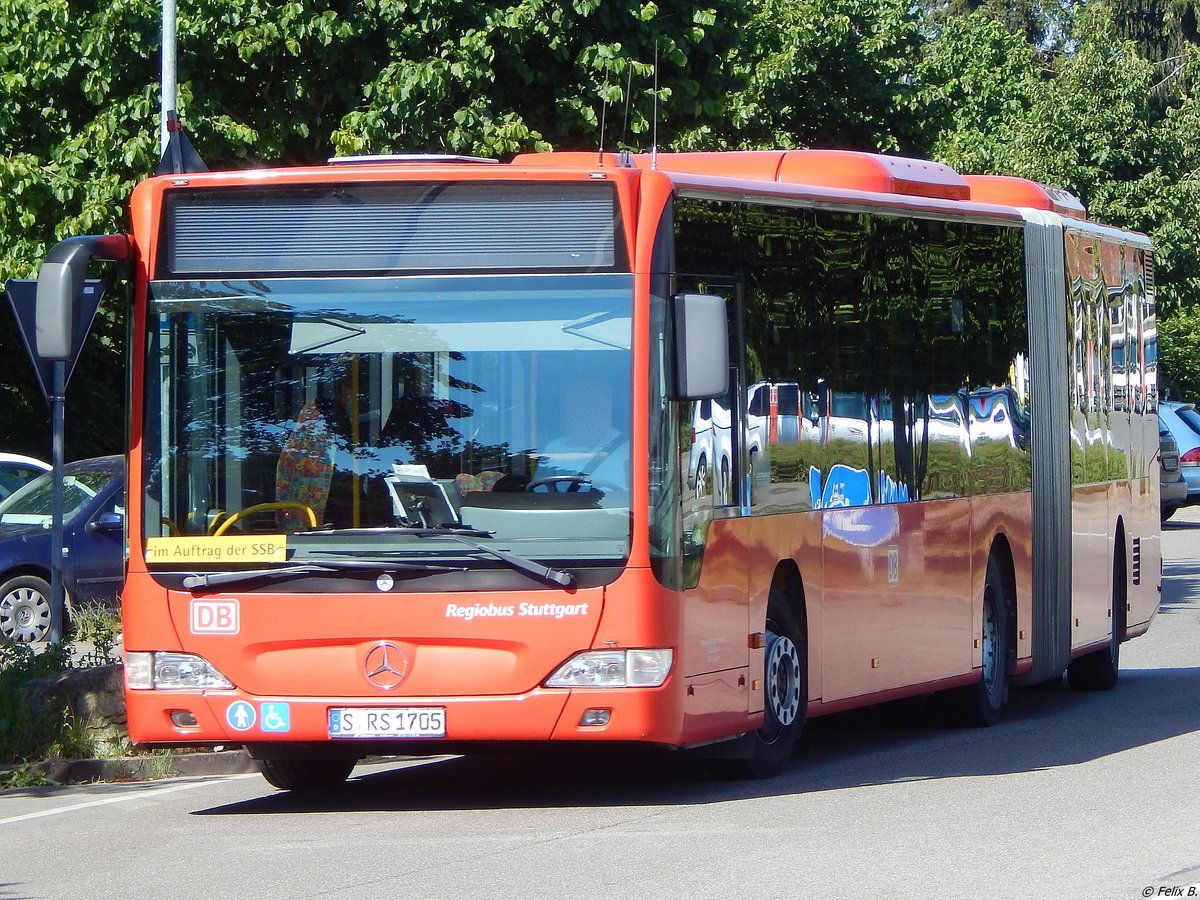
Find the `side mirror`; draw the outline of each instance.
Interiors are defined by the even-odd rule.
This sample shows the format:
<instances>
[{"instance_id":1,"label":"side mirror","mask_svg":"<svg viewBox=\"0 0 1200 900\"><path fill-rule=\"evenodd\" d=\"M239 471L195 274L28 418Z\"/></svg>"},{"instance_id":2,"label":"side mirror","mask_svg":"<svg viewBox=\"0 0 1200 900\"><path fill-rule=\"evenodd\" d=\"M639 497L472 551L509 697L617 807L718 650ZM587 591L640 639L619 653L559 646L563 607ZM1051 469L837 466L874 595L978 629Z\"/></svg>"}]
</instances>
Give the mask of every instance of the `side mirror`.
<instances>
[{"instance_id":1,"label":"side mirror","mask_svg":"<svg viewBox=\"0 0 1200 900\"><path fill-rule=\"evenodd\" d=\"M91 534L122 532L124 529L124 517L121 513L113 512L106 512L101 514L95 519L88 523L85 530Z\"/></svg>"},{"instance_id":2,"label":"side mirror","mask_svg":"<svg viewBox=\"0 0 1200 900\"><path fill-rule=\"evenodd\" d=\"M118 263L118 275L127 278L131 270L132 253L129 239L122 235L107 235L67 238L51 248L40 268L38 278L35 319L37 356L52 360L72 360L78 351L77 343L82 341L81 333L90 327L90 321L77 323L88 265L93 260L106 260Z\"/></svg>"},{"instance_id":3,"label":"side mirror","mask_svg":"<svg viewBox=\"0 0 1200 900\"><path fill-rule=\"evenodd\" d=\"M673 400L696 400L716 398L727 394L729 379L728 327L725 299L718 296L702 294L679 294L672 298L671 309L674 340L675 380Z\"/></svg>"}]
</instances>

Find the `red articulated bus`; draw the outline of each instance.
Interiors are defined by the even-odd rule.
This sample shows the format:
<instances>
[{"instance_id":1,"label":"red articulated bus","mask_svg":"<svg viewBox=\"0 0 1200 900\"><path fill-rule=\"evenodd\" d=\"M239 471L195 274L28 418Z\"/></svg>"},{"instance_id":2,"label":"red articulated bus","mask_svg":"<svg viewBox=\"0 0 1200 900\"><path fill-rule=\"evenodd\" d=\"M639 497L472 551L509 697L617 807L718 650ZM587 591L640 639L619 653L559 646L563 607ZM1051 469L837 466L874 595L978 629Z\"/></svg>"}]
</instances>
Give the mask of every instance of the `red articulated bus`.
<instances>
[{"instance_id":1,"label":"red articulated bus","mask_svg":"<svg viewBox=\"0 0 1200 900\"><path fill-rule=\"evenodd\" d=\"M1019 179L964 176L933 162L849 152L808 150L640 155L550 152L497 161L430 156L338 159L323 167L156 176L135 189L130 235L70 239L51 252L40 278L39 304L62 315L90 258L131 262L134 285L128 568L123 603L129 735L149 746L244 744L272 784L289 790L340 783L366 754L460 754L498 745L604 744L688 751L744 776L767 776L783 768L806 718L911 695L937 693L958 722L994 723L1012 686L1067 677L1077 689L1112 688L1122 642L1145 631L1157 610L1160 572L1153 263L1147 238L1091 222L1071 195Z\"/></svg>"}]
</instances>

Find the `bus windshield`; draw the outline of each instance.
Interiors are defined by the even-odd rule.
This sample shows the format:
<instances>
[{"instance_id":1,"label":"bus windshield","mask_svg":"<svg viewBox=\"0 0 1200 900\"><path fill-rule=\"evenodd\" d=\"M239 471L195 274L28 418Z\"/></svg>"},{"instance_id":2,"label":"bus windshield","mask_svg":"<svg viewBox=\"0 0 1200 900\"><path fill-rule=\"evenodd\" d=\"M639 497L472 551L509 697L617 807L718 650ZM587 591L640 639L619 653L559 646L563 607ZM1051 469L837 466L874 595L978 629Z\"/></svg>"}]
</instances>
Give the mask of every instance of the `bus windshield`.
<instances>
[{"instance_id":1,"label":"bus windshield","mask_svg":"<svg viewBox=\"0 0 1200 900\"><path fill-rule=\"evenodd\" d=\"M285 534L288 560L336 552L369 557L428 553L431 532L471 530L479 540L494 538L513 554L580 563L620 560L629 553L632 277L625 274L457 276L151 282L149 293L144 437L146 538L208 538L252 534Z\"/></svg>"}]
</instances>

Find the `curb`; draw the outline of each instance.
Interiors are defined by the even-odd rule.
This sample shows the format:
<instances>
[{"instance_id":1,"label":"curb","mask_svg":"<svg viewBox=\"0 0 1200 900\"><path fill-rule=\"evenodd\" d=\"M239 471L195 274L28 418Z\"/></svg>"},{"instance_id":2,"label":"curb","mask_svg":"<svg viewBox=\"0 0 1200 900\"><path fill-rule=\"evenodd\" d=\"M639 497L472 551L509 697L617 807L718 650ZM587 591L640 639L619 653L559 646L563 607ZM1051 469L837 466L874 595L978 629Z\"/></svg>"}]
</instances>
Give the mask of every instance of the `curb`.
<instances>
[{"instance_id":1,"label":"curb","mask_svg":"<svg viewBox=\"0 0 1200 900\"><path fill-rule=\"evenodd\" d=\"M56 760L46 761L29 766L30 770L43 773L49 781L62 785L106 782L151 781L174 777L217 776L259 772L258 765L242 749L210 752L170 753L162 755L102 759Z\"/></svg>"}]
</instances>

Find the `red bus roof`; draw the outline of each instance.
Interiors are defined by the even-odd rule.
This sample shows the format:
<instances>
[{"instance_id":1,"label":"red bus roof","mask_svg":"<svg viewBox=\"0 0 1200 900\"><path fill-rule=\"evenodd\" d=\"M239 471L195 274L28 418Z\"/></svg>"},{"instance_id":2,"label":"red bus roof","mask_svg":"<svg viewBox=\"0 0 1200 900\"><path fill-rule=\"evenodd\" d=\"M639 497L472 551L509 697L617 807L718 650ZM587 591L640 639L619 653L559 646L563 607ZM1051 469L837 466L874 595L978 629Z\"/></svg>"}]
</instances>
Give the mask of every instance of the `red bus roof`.
<instances>
[{"instance_id":1,"label":"red bus roof","mask_svg":"<svg viewBox=\"0 0 1200 900\"><path fill-rule=\"evenodd\" d=\"M753 180L958 201L967 201L1048 210L1069 218L1086 219L1085 206L1069 192L1025 179L1006 176L963 175L939 162L855 151L806 149L788 150L662 153L629 155L623 158L616 153L566 152L523 154L514 158L513 165L529 167L585 167L606 168L624 165L673 173Z\"/></svg>"}]
</instances>

